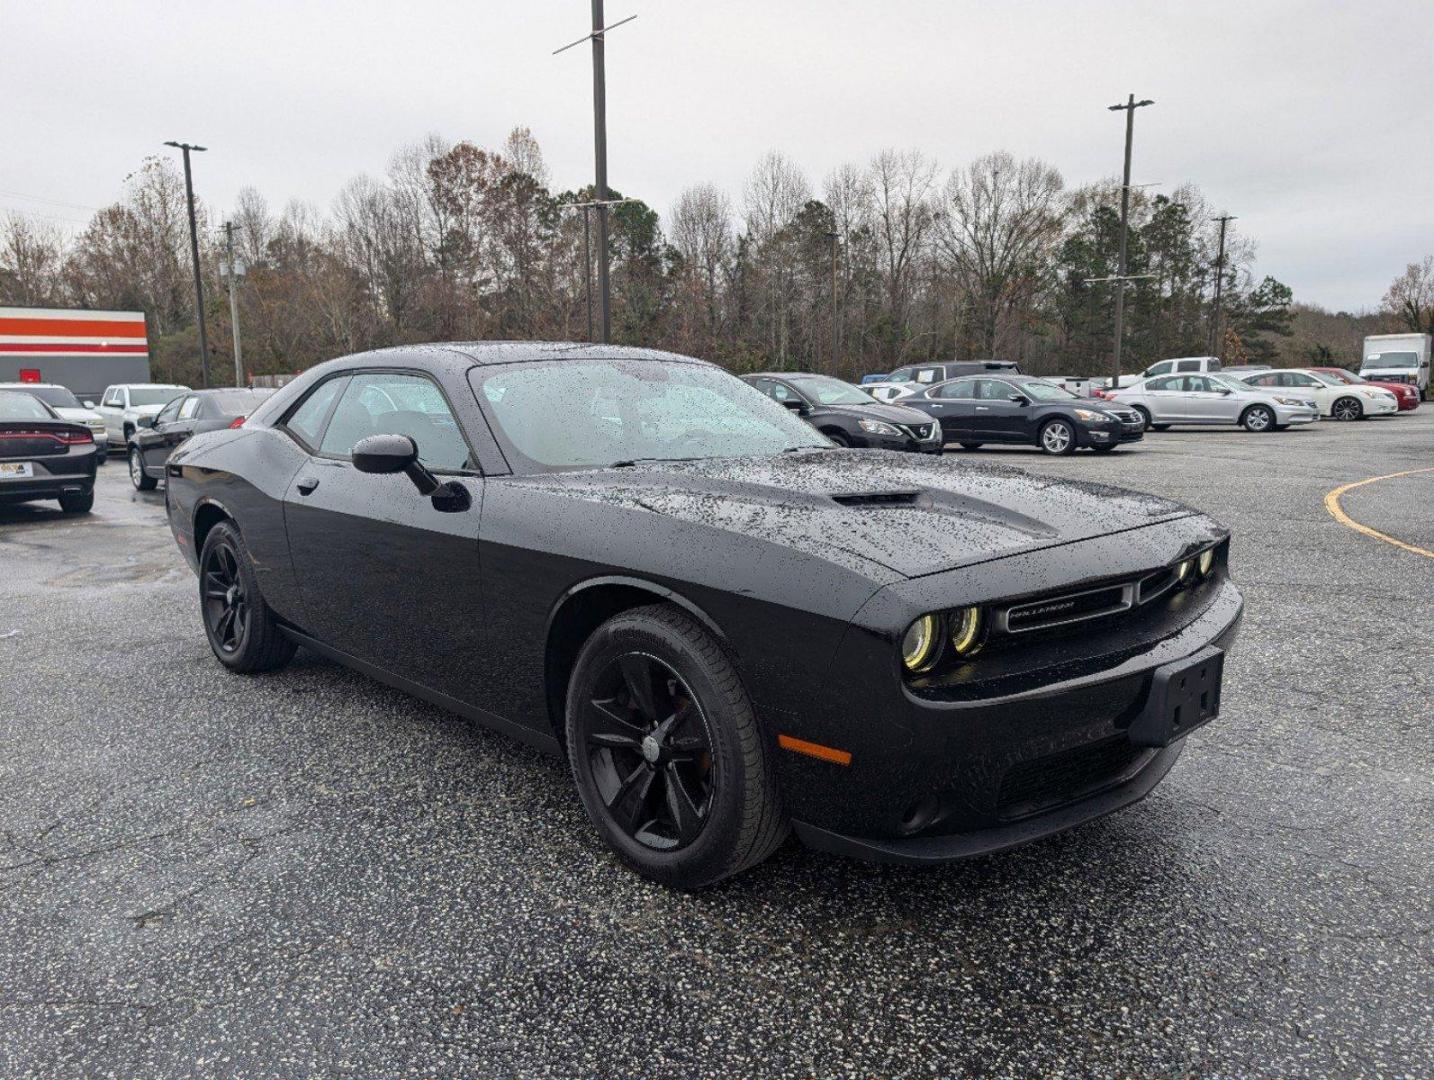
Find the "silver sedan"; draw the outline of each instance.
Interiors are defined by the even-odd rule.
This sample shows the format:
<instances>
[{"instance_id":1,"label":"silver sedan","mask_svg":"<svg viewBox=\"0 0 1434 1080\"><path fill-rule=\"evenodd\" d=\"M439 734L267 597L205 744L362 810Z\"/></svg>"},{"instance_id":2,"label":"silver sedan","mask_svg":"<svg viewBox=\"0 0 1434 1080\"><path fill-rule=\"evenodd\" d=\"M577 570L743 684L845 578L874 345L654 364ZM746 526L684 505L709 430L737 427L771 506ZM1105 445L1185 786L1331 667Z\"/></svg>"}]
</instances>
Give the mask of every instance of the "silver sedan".
<instances>
[{"instance_id":1,"label":"silver sedan","mask_svg":"<svg viewBox=\"0 0 1434 1080\"><path fill-rule=\"evenodd\" d=\"M1234 424L1254 432L1281 430L1292 425L1311 423L1319 420L1320 410L1317 403L1297 394L1268 392L1218 373L1158 376L1141 380L1129 386L1107 394L1107 399L1132 407L1142 414L1149 429L1164 430L1175 424L1205 425Z\"/></svg>"}]
</instances>

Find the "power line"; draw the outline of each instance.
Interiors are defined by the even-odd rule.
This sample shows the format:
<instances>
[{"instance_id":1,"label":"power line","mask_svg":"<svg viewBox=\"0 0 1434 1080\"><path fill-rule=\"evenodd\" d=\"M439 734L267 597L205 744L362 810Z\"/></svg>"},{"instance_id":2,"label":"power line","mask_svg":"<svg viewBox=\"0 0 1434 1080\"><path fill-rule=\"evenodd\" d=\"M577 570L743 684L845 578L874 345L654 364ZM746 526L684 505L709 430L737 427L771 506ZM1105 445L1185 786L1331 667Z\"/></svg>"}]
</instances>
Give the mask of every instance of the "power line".
<instances>
[{"instance_id":1,"label":"power line","mask_svg":"<svg viewBox=\"0 0 1434 1080\"><path fill-rule=\"evenodd\" d=\"M15 198L56 206L77 209L98 211L105 208L88 204L80 204L31 195L25 193L0 190L0 197Z\"/></svg>"}]
</instances>

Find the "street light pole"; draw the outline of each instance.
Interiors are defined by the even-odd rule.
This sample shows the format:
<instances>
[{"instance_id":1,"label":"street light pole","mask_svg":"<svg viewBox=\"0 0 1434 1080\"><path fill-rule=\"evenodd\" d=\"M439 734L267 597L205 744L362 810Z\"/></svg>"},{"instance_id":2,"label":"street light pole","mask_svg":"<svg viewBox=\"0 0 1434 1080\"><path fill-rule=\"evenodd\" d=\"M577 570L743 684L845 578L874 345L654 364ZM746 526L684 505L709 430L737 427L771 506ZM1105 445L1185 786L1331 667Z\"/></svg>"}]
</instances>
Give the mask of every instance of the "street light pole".
<instances>
[{"instance_id":1,"label":"street light pole","mask_svg":"<svg viewBox=\"0 0 1434 1080\"><path fill-rule=\"evenodd\" d=\"M1153 104L1149 99L1136 102L1132 93L1128 97L1127 103L1108 107L1110 111L1127 111L1124 156L1123 182L1121 190L1121 207L1119 245L1114 319L1115 323L1111 384L1112 389L1117 386L1121 370L1121 358L1123 342L1123 318L1124 296L1127 277L1128 221L1133 135L1133 118L1135 109Z\"/></svg>"},{"instance_id":2,"label":"street light pole","mask_svg":"<svg viewBox=\"0 0 1434 1080\"><path fill-rule=\"evenodd\" d=\"M232 328L235 375L235 387L244 387L241 339L237 295L237 278L234 249L234 223L230 221L224 224L228 270L228 287Z\"/></svg>"},{"instance_id":3,"label":"street light pole","mask_svg":"<svg viewBox=\"0 0 1434 1080\"><path fill-rule=\"evenodd\" d=\"M183 157L191 247L191 254L196 304L196 313L202 382L204 388L208 388L210 383L209 376L207 338L197 234L196 217L190 158L191 151L204 152L207 147L174 141L167 141L165 145L181 149Z\"/></svg>"},{"instance_id":4,"label":"street light pole","mask_svg":"<svg viewBox=\"0 0 1434 1080\"><path fill-rule=\"evenodd\" d=\"M1221 345L1220 330L1222 311L1223 269L1227 223L1237 218L1230 215L1223 215L1216 219L1219 223L1218 253L1216 262L1215 279L1214 306L1210 331L1209 355L1216 356Z\"/></svg>"},{"instance_id":5,"label":"street light pole","mask_svg":"<svg viewBox=\"0 0 1434 1080\"><path fill-rule=\"evenodd\" d=\"M554 51L554 56L589 39L592 45L595 164L595 189L592 204L597 207L597 244L598 280L600 296L600 342L610 342L610 308L608 227L607 146L605 111L605 64L604 41L606 32L635 18L630 16L609 26L604 26L603 0L592 0L592 33Z\"/></svg>"}]
</instances>

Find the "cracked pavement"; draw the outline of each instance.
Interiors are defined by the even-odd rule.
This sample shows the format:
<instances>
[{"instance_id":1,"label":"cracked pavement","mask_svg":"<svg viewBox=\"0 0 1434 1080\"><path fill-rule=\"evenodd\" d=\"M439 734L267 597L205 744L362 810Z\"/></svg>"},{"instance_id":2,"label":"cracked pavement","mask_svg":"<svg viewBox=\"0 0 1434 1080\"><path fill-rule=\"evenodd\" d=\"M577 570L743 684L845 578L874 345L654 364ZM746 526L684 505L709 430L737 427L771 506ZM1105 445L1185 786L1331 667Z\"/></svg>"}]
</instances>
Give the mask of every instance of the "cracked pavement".
<instances>
[{"instance_id":1,"label":"cracked pavement","mask_svg":"<svg viewBox=\"0 0 1434 1080\"><path fill-rule=\"evenodd\" d=\"M69 520L43 506L0 509L0 1075L7 1077L361 1076L366 1077L1427 1076L1434 1072L1434 784L1429 733L1434 677L1434 563L1337 525L1321 502L1336 484L1434 464L1434 405L1408 416L1259 437L1236 431L1170 432L1108 457L1052 459L1018 448L979 452L1045 474L1100 479L1185 500L1233 526L1232 568L1248 599L1242 638L1228 661L1223 717L1196 735L1170 777L1144 803L1036 846L940 869L875 868L786 847L757 870L697 896L668 892L621 870L594 838L561 763L301 651L289 670L253 679L227 674L211 658L198 621L194 582L163 525L161 496L132 492L120 464L103 467L94 515ZM1434 548L1433 473L1359 488L1343 504L1354 518L1415 545Z\"/></svg>"}]
</instances>

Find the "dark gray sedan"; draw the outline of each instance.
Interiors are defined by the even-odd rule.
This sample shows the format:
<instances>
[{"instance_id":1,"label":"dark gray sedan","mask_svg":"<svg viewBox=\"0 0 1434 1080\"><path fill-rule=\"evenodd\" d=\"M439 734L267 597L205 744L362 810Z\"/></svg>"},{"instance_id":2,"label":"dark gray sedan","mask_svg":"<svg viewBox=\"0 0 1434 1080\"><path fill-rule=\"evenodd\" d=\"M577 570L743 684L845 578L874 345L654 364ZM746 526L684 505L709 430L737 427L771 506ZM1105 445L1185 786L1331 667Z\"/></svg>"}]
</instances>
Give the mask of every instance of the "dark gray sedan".
<instances>
[{"instance_id":1,"label":"dark gray sedan","mask_svg":"<svg viewBox=\"0 0 1434 1080\"><path fill-rule=\"evenodd\" d=\"M143 491L153 490L164 473L165 465L172 451L196 433L238 426L266 398L274 392L270 389L245 389L226 388L188 392L175 397L155 417L151 424L139 427L129 439L128 453L130 477L135 489Z\"/></svg>"}]
</instances>

